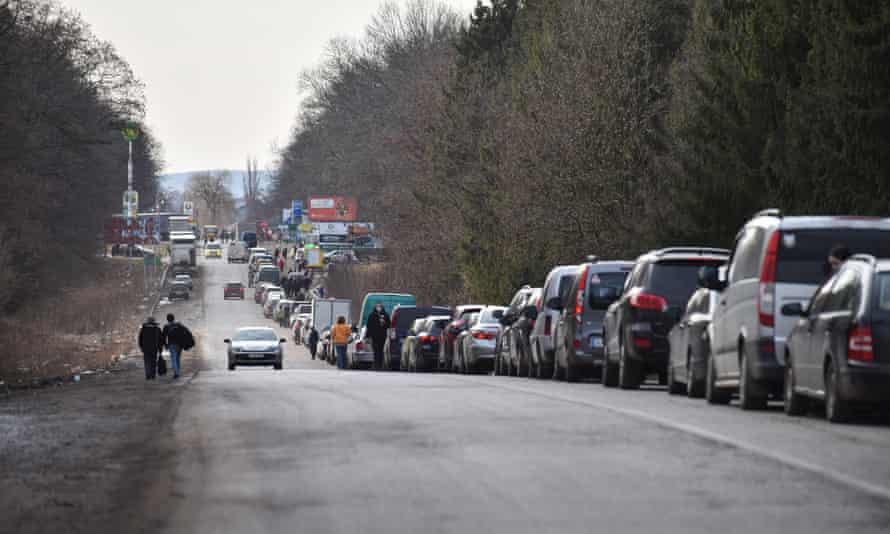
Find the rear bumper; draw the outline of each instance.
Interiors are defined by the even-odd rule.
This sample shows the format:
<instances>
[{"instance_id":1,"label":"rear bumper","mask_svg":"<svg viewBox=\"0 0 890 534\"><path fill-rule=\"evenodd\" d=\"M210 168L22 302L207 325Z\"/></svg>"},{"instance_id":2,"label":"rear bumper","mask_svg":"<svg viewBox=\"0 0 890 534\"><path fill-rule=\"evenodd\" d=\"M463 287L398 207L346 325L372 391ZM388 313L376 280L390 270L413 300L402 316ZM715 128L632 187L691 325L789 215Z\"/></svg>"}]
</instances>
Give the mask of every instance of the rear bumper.
<instances>
[{"instance_id":1,"label":"rear bumper","mask_svg":"<svg viewBox=\"0 0 890 534\"><path fill-rule=\"evenodd\" d=\"M597 348L595 349L589 349L585 351L580 349L576 350L568 355L568 364L575 368L592 368L602 367L604 360L604 352L602 348Z\"/></svg>"},{"instance_id":2,"label":"rear bumper","mask_svg":"<svg viewBox=\"0 0 890 534\"><path fill-rule=\"evenodd\" d=\"M367 351L357 351L352 354L353 361L360 363L374 363L374 353Z\"/></svg>"},{"instance_id":3,"label":"rear bumper","mask_svg":"<svg viewBox=\"0 0 890 534\"><path fill-rule=\"evenodd\" d=\"M841 395L844 399L855 402L872 403L890 402L890 367L886 366L863 364L848 364L845 369L840 370L838 377L838 384Z\"/></svg>"},{"instance_id":4,"label":"rear bumper","mask_svg":"<svg viewBox=\"0 0 890 534\"><path fill-rule=\"evenodd\" d=\"M768 337L762 338L751 344L750 342L745 353L753 355L752 361L750 362L751 378L760 383L770 385L776 388L781 388L784 384L784 365L781 365L776 358L774 338Z\"/></svg>"}]
</instances>

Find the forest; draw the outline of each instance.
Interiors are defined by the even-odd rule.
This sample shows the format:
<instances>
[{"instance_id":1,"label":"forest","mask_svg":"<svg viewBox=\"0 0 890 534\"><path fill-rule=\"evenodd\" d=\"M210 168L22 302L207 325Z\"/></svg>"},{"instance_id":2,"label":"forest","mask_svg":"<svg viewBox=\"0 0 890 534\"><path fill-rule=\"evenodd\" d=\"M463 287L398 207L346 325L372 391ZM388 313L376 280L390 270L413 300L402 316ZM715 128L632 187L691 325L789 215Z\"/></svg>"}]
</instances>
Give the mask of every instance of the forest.
<instances>
[{"instance_id":1,"label":"forest","mask_svg":"<svg viewBox=\"0 0 890 534\"><path fill-rule=\"evenodd\" d=\"M890 4L841 0L481 0L469 17L433 0L411 0L406 4L384 3L360 39L333 39L316 67L300 75L305 98L271 186L271 205L314 194L346 194L359 197L360 217L379 223L391 258L382 283L414 292L426 302L506 301L521 284L539 284L552 265L577 262L586 255L630 259L653 247L686 244L730 246L740 225L759 208L777 207L788 213L886 215L890 191L890 108Z\"/></svg>"},{"instance_id":2,"label":"forest","mask_svg":"<svg viewBox=\"0 0 890 534\"><path fill-rule=\"evenodd\" d=\"M142 84L111 44L97 39L80 17L61 8L57 3L44 0L0 0L0 309L11 313L38 295L49 295L63 287L96 277L102 266L94 261L101 247L102 220L122 210L122 193L126 189L128 148L120 129L130 120L139 120L146 110ZM159 142L146 130L134 144L134 184L143 206L153 206L161 162Z\"/></svg>"}]
</instances>

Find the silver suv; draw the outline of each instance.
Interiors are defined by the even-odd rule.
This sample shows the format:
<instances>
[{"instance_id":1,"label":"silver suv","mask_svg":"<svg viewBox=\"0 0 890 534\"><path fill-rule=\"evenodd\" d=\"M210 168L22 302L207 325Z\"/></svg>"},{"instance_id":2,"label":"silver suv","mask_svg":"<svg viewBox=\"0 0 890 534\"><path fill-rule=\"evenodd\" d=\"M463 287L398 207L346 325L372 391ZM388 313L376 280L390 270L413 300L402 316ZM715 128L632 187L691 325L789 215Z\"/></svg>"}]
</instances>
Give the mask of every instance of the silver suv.
<instances>
[{"instance_id":1,"label":"silver suv","mask_svg":"<svg viewBox=\"0 0 890 534\"><path fill-rule=\"evenodd\" d=\"M574 264L569 266L560 266L553 268L547 277L542 289L540 311L537 319L529 337L532 358L530 375L540 378L549 378L553 377L555 347L554 342L554 335L564 302L575 281L579 266Z\"/></svg>"},{"instance_id":2,"label":"silver suv","mask_svg":"<svg viewBox=\"0 0 890 534\"><path fill-rule=\"evenodd\" d=\"M832 248L843 247L853 253L870 253L882 258L890 255L890 219L835 216L784 216L777 210L767 210L757 214L738 232L726 275L720 276L715 268L705 268L701 274L701 284L720 293L709 330L711 356L708 360L706 380L706 397L711 404L726 404L737 390L742 409L760 409L765 407L769 396L781 397L784 384L784 359L786 339L798 318L781 314L782 306L793 302L807 303L817 288L832 274L828 256Z\"/></svg>"}]
</instances>

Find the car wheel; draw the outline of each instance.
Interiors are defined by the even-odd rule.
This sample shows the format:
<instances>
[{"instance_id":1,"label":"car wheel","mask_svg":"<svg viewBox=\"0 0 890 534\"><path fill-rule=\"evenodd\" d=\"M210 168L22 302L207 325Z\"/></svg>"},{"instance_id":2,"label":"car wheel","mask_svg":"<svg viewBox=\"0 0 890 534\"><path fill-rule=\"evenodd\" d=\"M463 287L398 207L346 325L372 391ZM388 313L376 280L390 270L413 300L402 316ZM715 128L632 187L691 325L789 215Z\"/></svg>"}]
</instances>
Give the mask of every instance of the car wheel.
<instances>
[{"instance_id":1,"label":"car wheel","mask_svg":"<svg viewBox=\"0 0 890 534\"><path fill-rule=\"evenodd\" d=\"M743 346L741 351L740 362L739 399L740 407L744 410L761 410L765 408L767 404L767 400L766 396L758 395L755 389L754 379L751 377L750 360L746 355L746 351Z\"/></svg>"},{"instance_id":2,"label":"car wheel","mask_svg":"<svg viewBox=\"0 0 890 534\"><path fill-rule=\"evenodd\" d=\"M840 398L839 387L837 380L837 373L833 362L829 361L826 367L824 378L825 384L825 402L826 418L833 423L844 423L850 421L850 407L848 402Z\"/></svg>"},{"instance_id":3,"label":"car wheel","mask_svg":"<svg viewBox=\"0 0 890 534\"><path fill-rule=\"evenodd\" d=\"M230 371L234 371L236 368L236 364L230 361L228 364L228 370Z\"/></svg>"},{"instance_id":4,"label":"car wheel","mask_svg":"<svg viewBox=\"0 0 890 534\"><path fill-rule=\"evenodd\" d=\"M683 384L676 381L675 372L672 362L669 360L666 372L667 390L670 395L677 395L683 393L685 389Z\"/></svg>"},{"instance_id":5,"label":"car wheel","mask_svg":"<svg viewBox=\"0 0 890 534\"><path fill-rule=\"evenodd\" d=\"M807 408L807 399L801 395L795 392L796 382L793 363L790 357L786 360L785 377L784 406L785 413L790 416L798 416L804 414Z\"/></svg>"},{"instance_id":6,"label":"car wheel","mask_svg":"<svg viewBox=\"0 0 890 534\"><path fill-rule=\"evenodd\" d=\"M692 367L691 354L687 356L686 369L686 388L687 396L691 398L700 398L704 396L704 388L705 386L704 381L695 379L694 372L694 368Z\"/></svg>"},{"instance_id":7,"label":"car wheel","mask_svg":"<svg viewBox=\"0 0 890 534\"><path fill-rule=\"evenodd\" d=\"M731 393L725 390L718 388L716 384L717 374L713 356L708 358L705 394L706 399L709 404L720 405L724 405L729 403L731 399Z\"/></svg>"},{"instance_id":8,"label":"car wheel","mask_svg":"<svg viewBox=\"0 0 890 534\"><path fill-rule=\"evenodd\" d=\"M274 369L277 370L282 370L283 366L283 363L279 362L279 363L274 364Z\"/></svg>"},{"instance_id":9,"label":"car wheel","mask_svg":"<svg viewBox=\"0 0 890 534\"><path fill-rule=\"evenodd\" d=\"M496 350L492 374L495 376L500 376L502 373L501 364L502 366L502 359L500 355L499 348L496 348Z\"/></svg>"},{"instance_id":10,"label":"car wheel","mask_svg":"<svg viewBox=\"0 0 890 534\"><path fill-rule=\"evenodd\" d=\"M617 370L615 365L610 362L608 347L606 343L604 343L604 358L601 376L601 382L604 387L610 387L608 388L616 387L618 382Z\"/></svg>"},{"instance_id":11,"label":"car wheel","mask_svg":"<svg viewBox=\"0 0 890 534\"><path fill-rule=\"evenodd\" d=\"M573 367L571 363L567 360L566 365L563 372L565 380L568 382L577 382L579 379L578 371Z\"/></svg>"},{"instance_id":12,"label":"car wheel","mask_svg":"<svg viewBox=\"0 0 890 534\"><path fill-rule=\"evenodd\" d=\"M619 357L618 386L622 389L638 389L640 386L639 371L637 364L628 357L623 342L619 347Z\"/></svg>"}]
</instances>

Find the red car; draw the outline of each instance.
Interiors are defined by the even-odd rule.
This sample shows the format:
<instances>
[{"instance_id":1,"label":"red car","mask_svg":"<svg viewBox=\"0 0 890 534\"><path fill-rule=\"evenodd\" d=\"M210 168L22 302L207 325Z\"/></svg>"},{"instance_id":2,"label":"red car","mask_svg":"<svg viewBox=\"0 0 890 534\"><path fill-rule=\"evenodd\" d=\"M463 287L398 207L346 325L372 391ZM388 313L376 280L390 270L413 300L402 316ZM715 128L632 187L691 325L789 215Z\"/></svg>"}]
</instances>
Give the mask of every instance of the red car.
<instances>
[{"instance_id":1,"label":"red car","mask_svg":"<svg viewBox=\"0 0 890 534\"><path fill-rule=\"evenodd\" d=\"M245 289L244 285L240 282L228 282L224 287L224 299L237 298L243 300L245 296Z\"/></svg>"}]
</instances>

